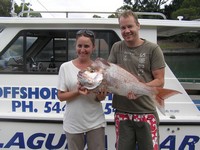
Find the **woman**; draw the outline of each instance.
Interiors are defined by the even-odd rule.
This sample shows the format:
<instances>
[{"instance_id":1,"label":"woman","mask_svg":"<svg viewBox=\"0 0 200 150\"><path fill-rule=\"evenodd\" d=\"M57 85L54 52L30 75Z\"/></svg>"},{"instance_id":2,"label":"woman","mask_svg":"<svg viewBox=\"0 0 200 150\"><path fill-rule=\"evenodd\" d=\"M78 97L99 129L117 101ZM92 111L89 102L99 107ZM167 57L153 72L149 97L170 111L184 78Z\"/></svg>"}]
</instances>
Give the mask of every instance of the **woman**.
<instances>
[{"instance_id":1,"label":"woman","mask_svg":"<svg viewBox=\"0 0 200 150\"><path fill-rule=\"evenodd\" d=\"M60 101L66 101L66 108L64 116L63 125L64 130L66 134L68 145L68 150L83 150L85 143L84 139L84 135L86 136L87 146L89 150L105 150L105 128L106 124L101 102L100 101L105 99L106 95L106 91L103 89L100 90L97 95L88 91L79 85L77 79L77 75L79 71L85 69L92 64L91 55L95 48L95 37L93 32L89 30L79 30L76 35L76 48L77 58L71 61L63 63L60 68L59 72L58 83L58 97Z\"/></svg>"}]
</instances>

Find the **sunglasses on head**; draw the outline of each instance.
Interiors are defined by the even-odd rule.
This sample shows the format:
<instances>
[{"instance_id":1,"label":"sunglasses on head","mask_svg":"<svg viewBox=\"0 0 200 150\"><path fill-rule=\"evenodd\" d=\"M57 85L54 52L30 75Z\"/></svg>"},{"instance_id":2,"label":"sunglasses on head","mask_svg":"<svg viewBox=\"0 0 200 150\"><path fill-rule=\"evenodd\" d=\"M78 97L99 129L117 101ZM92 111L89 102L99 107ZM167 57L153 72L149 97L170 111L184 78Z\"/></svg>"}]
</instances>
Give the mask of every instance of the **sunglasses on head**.
<instances>
[{"instance_id":1,"label":"sunglasses on head","mask_svg":"<svg viewBox=\"0 0 200 150\"><path fill-rule=\"evenodd\" d=\"M89 36L94 38L94 33L92 31L85 29L81 29L83 30L79 30L76 34L77 35L84 35Z\"/></svg>"}]
</instances>

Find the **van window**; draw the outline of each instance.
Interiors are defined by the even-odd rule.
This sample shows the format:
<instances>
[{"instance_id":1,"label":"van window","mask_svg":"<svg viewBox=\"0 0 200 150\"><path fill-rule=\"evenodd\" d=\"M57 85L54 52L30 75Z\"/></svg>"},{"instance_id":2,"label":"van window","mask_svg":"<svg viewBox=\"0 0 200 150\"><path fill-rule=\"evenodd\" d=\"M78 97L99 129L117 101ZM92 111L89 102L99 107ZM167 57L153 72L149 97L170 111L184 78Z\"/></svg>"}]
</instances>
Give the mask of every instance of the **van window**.
<instances>
[{"instance_id":1,"label":"van window","mask_svg":"<svg viewBox=\"0 0 200 150\"><path fill-rule=\"evenodd\" d=\"M4 50L0 52L0 73L37 73L41 74L46 73L50 73L54 74L58 72L60 66L63 62L71 60L76 57L75 44L75 39L77 30L23 30L13 39L11 41ZM95 51L92 56L93 59L100 57L107 59L111 48L114 43L120 39L114 31L108 30L93 30L96 37L96 42L95 40L96 47Z\"/></svg>"}]
</instances>

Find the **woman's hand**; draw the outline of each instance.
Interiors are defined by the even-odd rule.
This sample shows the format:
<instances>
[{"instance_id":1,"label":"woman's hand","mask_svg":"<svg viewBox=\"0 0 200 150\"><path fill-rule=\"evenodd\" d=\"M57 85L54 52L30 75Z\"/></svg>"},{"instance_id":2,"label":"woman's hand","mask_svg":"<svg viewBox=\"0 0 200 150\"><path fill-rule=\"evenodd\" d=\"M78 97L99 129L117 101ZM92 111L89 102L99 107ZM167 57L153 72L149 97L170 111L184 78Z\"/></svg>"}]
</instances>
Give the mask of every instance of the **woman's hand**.
<instances>
[{"instance_id":1,"label":"woman's hand","mask_svg":"<svg viewBox=\"0 0 200 150\"><path fill-rule=\"evenodd\" d=\"M89 90L85 88L81 85L80 84L79 82L78 84L78 92L83 95L85 95L89 94Z\"/></svg>"}]
</instances>

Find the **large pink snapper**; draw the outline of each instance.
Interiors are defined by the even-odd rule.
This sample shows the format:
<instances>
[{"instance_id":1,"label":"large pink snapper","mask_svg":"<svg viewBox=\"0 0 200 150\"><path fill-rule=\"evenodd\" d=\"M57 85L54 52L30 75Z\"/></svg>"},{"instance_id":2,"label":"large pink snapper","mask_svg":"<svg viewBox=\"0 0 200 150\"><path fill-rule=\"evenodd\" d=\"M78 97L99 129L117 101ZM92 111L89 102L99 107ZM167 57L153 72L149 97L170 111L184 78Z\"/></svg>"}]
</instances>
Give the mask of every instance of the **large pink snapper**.
<instances>
[{"instance_id":1,"label":"large pink snapper","mask_svg":"<svg viewBox=\"0 0 200 150\"><path fill-rule=\"evenodd\" d=\"M167 98L180 93L180 92L175 90L156 87L151 87L146 85L142 82L139 81L135 76L119 66L115 64L108 62L105 60L101 58L97 58L92 65L85 70L81 71L80 70L77 76L78 76L78 80L82 86L90 90L96 90L103 85L107 88L109 92L123 96L125 96L129 97L131 93L134 93L135 99L142 95L145 95L153 98L154 101L159 110L164 114L165 114L164 104L164 100Z\"/></svg>"}]
</instances>

